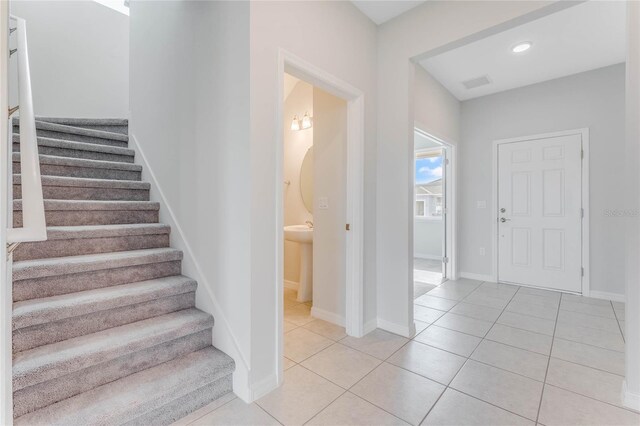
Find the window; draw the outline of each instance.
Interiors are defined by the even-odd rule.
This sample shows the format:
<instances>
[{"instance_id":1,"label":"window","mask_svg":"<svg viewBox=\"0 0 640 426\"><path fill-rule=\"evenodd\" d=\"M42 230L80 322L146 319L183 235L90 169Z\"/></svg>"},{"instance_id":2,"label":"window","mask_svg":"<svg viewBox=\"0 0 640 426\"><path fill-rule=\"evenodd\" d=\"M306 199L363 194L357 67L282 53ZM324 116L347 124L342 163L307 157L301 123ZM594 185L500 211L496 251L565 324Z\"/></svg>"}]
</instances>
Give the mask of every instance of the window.
<instances>
[{"instance_id":1,"label":"window","mask_svg":"<svg viewBox=\"0 0 640 426\"><path fill-rule=\"evenodd\" d=\"M415 162L415 214L416 218L429 219L441 219L443 212L443 184L442 180L443 152L444 151L440 148L417 152Z\"/></svg>"}]
</instances>

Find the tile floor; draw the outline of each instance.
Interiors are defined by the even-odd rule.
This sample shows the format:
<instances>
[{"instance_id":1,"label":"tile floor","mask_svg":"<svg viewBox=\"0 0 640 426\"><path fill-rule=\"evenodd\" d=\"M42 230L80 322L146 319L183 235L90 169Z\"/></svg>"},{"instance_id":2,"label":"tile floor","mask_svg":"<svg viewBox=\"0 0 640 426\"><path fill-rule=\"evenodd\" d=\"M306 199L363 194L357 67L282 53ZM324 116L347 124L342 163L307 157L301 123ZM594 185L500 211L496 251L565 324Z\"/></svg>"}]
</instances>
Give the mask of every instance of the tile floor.
<instances>
[{"instance_id":1,"label":"tile floor","mask_svg":"<svg viewBox=\"0 0 640 426\"><path fill-rule=\"evenodd\" d=\"M442 283L443 276L442 273L442 263L436 260L430 259L414 258L414 299L426 293L438 285Z\"/></svg>"},{"instance_id":2,"label":"tile floor","mask_svg":"<svg viewBox=\"0 0 640 426\"><path fill-rule=\"evenodd\" d=\"M285 378L281 387L252 404L246 404L232 395L203 408L178 423L182 425L406 425L640 425L640 415L621 407L620 395L624 362L624 304L515 286L460 279L446 282L415 300L415 314L418 333L412 340L378 329L360 339L346 336L342 328L310 317L310 306L296 303L293 291L286 291Z\"/></svg>"}]
</instances>

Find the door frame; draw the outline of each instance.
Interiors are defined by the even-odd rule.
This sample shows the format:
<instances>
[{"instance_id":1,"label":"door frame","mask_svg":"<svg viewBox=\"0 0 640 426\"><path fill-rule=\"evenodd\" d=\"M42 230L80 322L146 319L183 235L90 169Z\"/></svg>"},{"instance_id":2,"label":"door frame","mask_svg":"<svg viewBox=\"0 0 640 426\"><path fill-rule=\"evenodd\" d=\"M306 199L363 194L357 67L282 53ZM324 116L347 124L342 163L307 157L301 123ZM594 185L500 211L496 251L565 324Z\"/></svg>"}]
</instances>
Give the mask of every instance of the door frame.
<instances>
[{"instance_id":1,"label":"door frame","mask_svg":"<svg viewBox=\"0 0 640 426\"><path fill-rule=\"evenodd\" d=\"M275 114L277 123L276 130L276 170L275 174L276 216L275 228L276 312L277 334L276 332L277 372L281 379L283 372L282 357L284 349L283 336L284 254L284 192L283 188L284 138L283 120L284 108L284 72L288 73L346 101L347 106L346 179L346 219L351 228L346 232L346 269L345 284L346 288L345 319L346 334L359 338L364 335L364 216L364 93L359 89L289 52L280 47L278 55L277 102Z\"/></svg>"},{"instance_id":2,"label":"door frame","mask_svg":"<svg viewBox=\"0 0 640 426\"><path fill-rule=\"evenodd\" d=\"M445 158L450 161L445 166L444 182L445 180L445 219L444 242L445 246L444 255L449 259L445 266L445 276L447 280L455 280L458 278L457 267L457 253L456 234L457 214L456 201L457 185L456 176L457 172L456 153L456 145L452 144L428 131L421 125L415 122L414 127L414 138L416 133L421 134L441 144L445 152ZM412 219L410 227L410 231L411 265L413 266L414 252L413 248L415 215L414 213L415 205L415 154L416 152L414 140L412 147L411 199L411 205ZM413 267L410 270L410 284L413 290L414 283L413 278Z\"/></svg>"},{"instance_id":3,"label":"door frame","mask_svg":"<svg viewBox=\"0 0 640 426\"><path fill-rule=\"evenodd\" d=\"M590 221L589 184L589 162L590 155L589 128L580 128L571 130L552 132L505 139L494 140L492 150L492 237L492 281L499 282L499 270L498 247L499 234L498 221L499 212L498 199L498 147L502 144L535 140L574 135L580 135L582 148L581 175L581 202L584 213L581 224L582 249L581 258L582 267L584 272L581 283L581 295L590 297L590 258L589 254L590 242L589 225ZM548 289L554 291L561 291L559 290Z\"/></svg>"}]
</instances>

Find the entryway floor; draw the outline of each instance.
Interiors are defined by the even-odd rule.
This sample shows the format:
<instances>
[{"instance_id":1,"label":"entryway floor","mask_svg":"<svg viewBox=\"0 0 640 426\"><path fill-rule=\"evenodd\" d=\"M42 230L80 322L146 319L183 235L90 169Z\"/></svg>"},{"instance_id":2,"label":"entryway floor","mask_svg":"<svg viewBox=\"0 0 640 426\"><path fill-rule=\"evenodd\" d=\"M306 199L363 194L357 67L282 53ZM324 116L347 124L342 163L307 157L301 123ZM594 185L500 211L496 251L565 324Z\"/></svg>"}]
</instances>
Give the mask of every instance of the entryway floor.
<instances>
[{"instance_id":1,"label":"entryway floor","mask_svg":"<svg viewBox=\"0 0 640 426\"><path fill-rule=\"evenodd\" d=\"M414 258L414 299L421 296L442 283L443 276L442 271L442 262L437 260L432 259Z\"/></svg>"},{"instance_id":2,"label":"entryway floor","mask_svg":"<svg viewBox=\"0 0 640 426\"><path fill-rule=\"evenodd\" d=\"M409 339L378 329L361 338L347 337L342 328L311 317L309 305L295 303L295 292L285 292L285 376L283 385L254 403L246 404L232 395L199 410L178 423L182 425L278 425L373 425L389 424L466 425L583 425L640 425L640 414L622 408L620 397L624 371L624 305L620 303L516 286L461 279L442 284L415 300L414 311L418 335Z\"/></svg>"}]
</instances>

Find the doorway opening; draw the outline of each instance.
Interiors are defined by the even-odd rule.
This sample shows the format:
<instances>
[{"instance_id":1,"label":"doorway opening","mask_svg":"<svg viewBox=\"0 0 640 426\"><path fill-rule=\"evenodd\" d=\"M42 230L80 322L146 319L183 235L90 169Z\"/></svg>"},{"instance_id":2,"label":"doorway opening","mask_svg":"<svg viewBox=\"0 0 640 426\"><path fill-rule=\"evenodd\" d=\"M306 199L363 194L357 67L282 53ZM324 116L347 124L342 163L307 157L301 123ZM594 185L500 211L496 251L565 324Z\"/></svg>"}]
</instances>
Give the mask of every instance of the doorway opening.
<instances>
[{"instance_id":1,"label":"doorway opening","mask_svg":"<svg viewBox=\"0 0 640 426\"><path fill-rule=\"evenodd\" d=\"M452 169L452 146L426 132L416 128L414 132L414 185L413 189L414 209L413 244L414 249L413 264L414 300L441 284L453 275L450 267L452 255L452 244L449 230L453 228L446 223L451 221L451 195L453 187L449 182L453 180Z\"/></svg>"},{"instance_id":2,"label":"doorway opening","mask_svg":"<svg viewBox=\"0 0 640 426\"><path fill-rule=\"evenodd\" d=\"M308 345L295 344L295 334L312 333L314 338L335 338L337 333L358 337L364 335L363 242L363 213L364 97L361 91L288 52L279 50L279 100L277 108L278 125L276 161L276 192L278 211L276 215L276 311L277 337L276 352L278 382L282 383L283 373L289 358L297 363L307 356L295 351L308 349Z\"/></svg>"}]
</instances>

